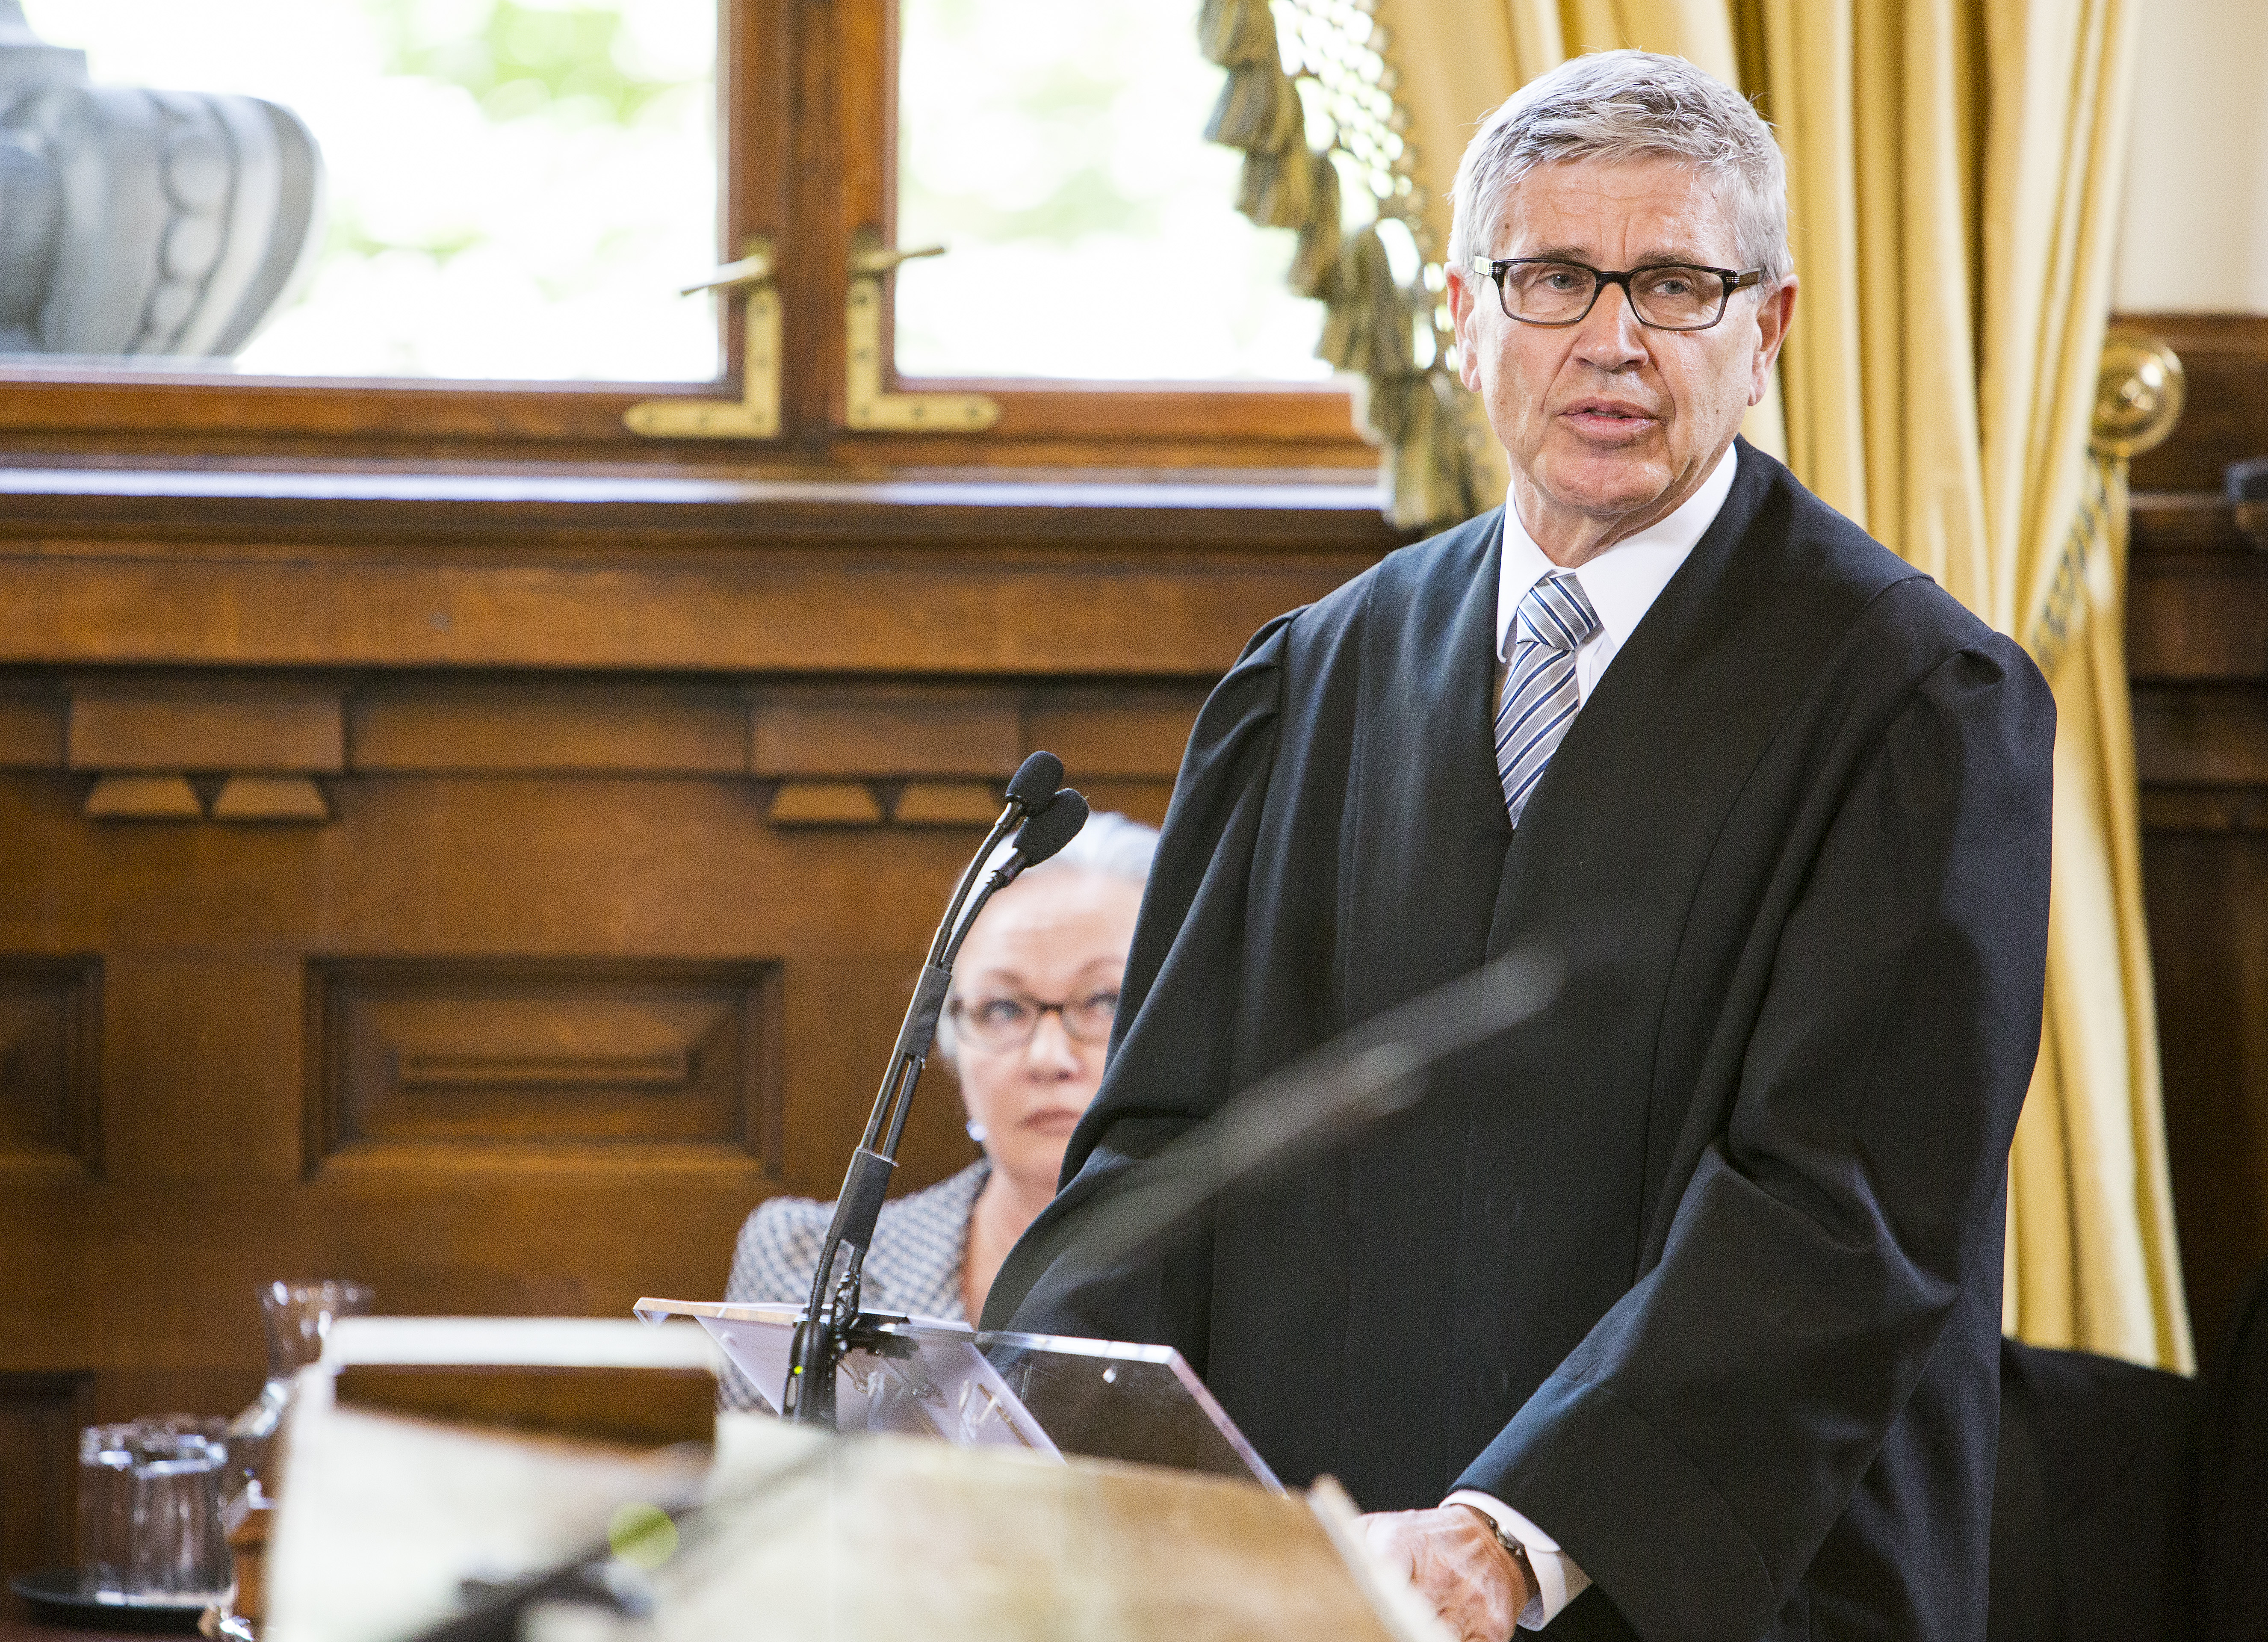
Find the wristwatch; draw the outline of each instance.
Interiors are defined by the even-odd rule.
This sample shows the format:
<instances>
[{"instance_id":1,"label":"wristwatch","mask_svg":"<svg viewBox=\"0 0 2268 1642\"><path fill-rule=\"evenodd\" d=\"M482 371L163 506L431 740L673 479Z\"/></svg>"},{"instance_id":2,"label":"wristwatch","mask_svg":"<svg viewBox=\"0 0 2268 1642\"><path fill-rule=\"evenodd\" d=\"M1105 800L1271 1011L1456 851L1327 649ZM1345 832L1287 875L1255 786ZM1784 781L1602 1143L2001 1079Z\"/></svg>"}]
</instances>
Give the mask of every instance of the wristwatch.
<instances>
[{"instance_id":1,"label":"wristwatch","mask_svg":"<svg viewBox=\"0 0 2268 1642\"><path fill-rule=\"evenodd\" d=\"M1507 1534L1499 1521L1491 1514L1467 1502L1460 1501L1465 1507L1482 1518L1500 1546L1519 1567L1532 1594L1541 1589L1528 1550L1522 1543Z\"/></svg>"}]
</instances>

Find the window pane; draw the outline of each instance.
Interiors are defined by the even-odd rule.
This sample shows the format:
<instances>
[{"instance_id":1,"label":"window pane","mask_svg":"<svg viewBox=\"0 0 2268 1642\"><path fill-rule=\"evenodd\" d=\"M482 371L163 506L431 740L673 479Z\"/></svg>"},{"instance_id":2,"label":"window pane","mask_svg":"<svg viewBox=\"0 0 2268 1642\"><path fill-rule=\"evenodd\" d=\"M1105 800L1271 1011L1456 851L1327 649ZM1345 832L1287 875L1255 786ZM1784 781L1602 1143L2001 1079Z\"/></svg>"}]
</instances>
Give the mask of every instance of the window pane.
<instances>
[{"instance_id":1,"label":"window pane","mask_svg":"<svg viewBox=\"0 0 2268 1642\"><path fill-rule=\"evenodd\" d=\"M249 94L283 104L298 113L321 146L328 210L313 264L234 361L244 373L522 379L706 380L718 374L718 343L712 305L674 293L718 261L714 71L717 0L25 0L27 20L50 43L84 48L95 85ZM132 363L212 368L210 359L136 357Z\"/></svg>"},{"instance_id":2,"label":"window pane","mask_svg":"<svg viewBox=\"0 0 2268 1642\"><path fill-rule=\"evenodd\" d=\"M1233 210L1241 156L1202 139L1223 75L1198 53L1192 0L901 0L899 246L947 245L946 257L906 264L897 276L896 364L906 373L1125 379L1320 379L1329 370L1313 357L1322 312L1284 285L1296 235L1254 226Z\"/></svg>"}]
</instances>

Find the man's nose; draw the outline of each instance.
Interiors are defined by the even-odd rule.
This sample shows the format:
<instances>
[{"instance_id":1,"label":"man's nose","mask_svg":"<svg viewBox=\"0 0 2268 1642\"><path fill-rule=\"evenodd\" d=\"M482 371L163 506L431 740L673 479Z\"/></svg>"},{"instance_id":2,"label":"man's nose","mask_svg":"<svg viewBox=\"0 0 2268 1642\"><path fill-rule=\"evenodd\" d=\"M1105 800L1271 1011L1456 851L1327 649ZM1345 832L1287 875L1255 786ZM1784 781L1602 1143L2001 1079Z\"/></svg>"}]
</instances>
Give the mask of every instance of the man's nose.
<instances>
[{"instance_id":1,"label":"man's nose","mask_svg":"<svg viewBox=\"0 0 2268 1642\"><path fill-rule=\"evenodd\" d=\"M1602 286L1588 314L1580 323L1576 352L1587 362L1609 371L1624 370L1647 357L1644 330L1631 304L1626 288L1616 283Z\"/></svg>"}]
</instances>

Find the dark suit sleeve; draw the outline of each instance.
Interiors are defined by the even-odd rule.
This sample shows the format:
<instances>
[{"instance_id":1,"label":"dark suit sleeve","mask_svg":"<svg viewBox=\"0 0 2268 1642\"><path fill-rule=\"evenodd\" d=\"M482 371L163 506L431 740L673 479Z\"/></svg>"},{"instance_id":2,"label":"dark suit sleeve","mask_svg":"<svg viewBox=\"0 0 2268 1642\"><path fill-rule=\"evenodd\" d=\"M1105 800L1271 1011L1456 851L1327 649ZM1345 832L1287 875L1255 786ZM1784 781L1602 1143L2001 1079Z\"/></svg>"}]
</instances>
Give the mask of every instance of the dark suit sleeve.
<instances>
[{"instance_id":1,"label":"dark suit sleeve","mask_svg":"<svg viewBox=\"0 0 2268 1642\"><path fill-rule=\"evenodd\" d=\"M1999 1282L2001 1191L2008 1145L2036 1053L2043 982L2054 703L2043 680L2014 645L1992 637L1942 660L1897 711L1845 798L1783 924L1729 1116L1678 1203L1661 1260L1601 1321L1458 1482L1502 1498L1553 1535L1643 1637L1733 1641L1764 1633L1872 1462L1963 1292Z\"/></svg>"},{"instance_id":2,"label":"dark suit sleeve","mask_svg":"<svg viewBox=\"0 0 2268 1642\"><path fill-rule=\"evenodd\" d=\"M1263 628L1208 700L1193 730L1143 902L1123 984L1108 1065L1095 1103L1074 1133L1065 1154L1064 1188L1012 1249L984 1302L983 1327L1172 1345L1204 1373L1210 1226L1201 1217L1132 1255L1099 1263L1081 1243L1097 1217L1082 1212L1108 1197L1134 1166L1217 1110L1234 1092L1229 1057L1245 954L1248 888L1280 729L1286 615Z\"/></svg>"}]
</instances>

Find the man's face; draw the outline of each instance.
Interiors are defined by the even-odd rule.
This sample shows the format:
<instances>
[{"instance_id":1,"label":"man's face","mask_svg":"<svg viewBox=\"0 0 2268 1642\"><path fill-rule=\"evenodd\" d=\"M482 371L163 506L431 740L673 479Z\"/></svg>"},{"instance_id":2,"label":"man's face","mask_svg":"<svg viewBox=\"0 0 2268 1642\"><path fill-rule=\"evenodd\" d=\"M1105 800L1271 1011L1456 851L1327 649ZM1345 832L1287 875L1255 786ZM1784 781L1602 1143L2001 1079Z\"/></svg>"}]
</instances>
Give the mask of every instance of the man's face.
<instances>
[{"instance_id":1,"label":"man's face","mask_svg":"<svg viewBox=\"0 0 2268 1642\"><path fill-rule=\"evenodd\" d=\"M1586 556L1670 512L1699 484L1737 431L1744 410L1762 395L1793 302L1793 280L1759 298L1756 288L1734 294L1721 321L1707 330L1672 333L1639 325L1621 287L1606 285L1581 323L1553 328L1507 319L1491 283L1470 275L1451 282L1463 382L1482 396L1492 429L1510 456L1522 519L1549 553L1566 544ZM1695 167L1680 160L1651 158L1621 163L1572 162L1537 166L1521 181L1508 202L1491 257L1561 257L1612 271L1674 261L1741 270L1730 214L1716 187Z\"/></svg>"}]
</instances>

